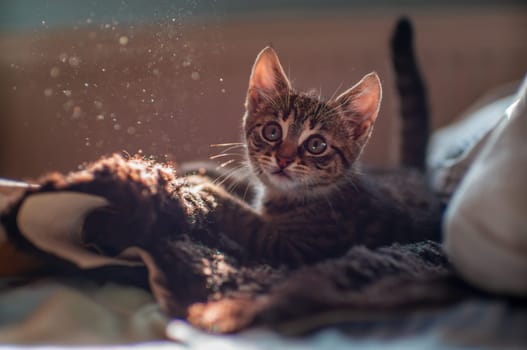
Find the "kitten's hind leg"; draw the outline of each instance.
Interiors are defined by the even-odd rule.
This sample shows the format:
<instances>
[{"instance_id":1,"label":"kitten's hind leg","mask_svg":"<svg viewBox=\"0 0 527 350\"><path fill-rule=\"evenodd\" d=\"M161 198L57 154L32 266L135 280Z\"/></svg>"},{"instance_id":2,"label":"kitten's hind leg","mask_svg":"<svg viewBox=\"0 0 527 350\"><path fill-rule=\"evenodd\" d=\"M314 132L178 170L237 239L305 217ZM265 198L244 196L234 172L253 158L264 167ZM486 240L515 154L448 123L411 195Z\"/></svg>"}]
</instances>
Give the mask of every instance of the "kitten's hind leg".
<instances>
[{"instance_id":1,"label":"kitten's hind leg","mask_svg":"<svg viewBox=\"0 0 527 350\"><path fill-rule=\"evenodd\" d=\"M395 78L397 91L400 98L400 108L401 124L402 128L401 137L400 157L402 166L415 167L424 171L425 163L426 149L429 137L430 120L427 97L426 87L421 75L415 54L413 42L413 29L410 20L405 17L401 17L397 23L391 41L391 55Z\"/></svg>"}]
</instances>

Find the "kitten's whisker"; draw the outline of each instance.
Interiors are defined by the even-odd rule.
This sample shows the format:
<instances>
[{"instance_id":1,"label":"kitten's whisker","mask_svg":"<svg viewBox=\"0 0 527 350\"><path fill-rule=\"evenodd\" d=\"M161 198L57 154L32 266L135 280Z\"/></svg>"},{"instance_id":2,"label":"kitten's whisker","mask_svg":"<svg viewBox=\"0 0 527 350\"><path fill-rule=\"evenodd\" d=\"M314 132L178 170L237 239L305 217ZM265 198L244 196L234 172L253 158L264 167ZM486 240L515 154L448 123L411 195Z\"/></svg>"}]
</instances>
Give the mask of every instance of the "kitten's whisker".
<instances>
[{"instance_id":1,"label":"kitten's whisker","mask_svg":"<svg viewBox=\"0 0 527 350\"><path fill-rule=\"evenodd\" d=\"M355 190L358 191L358 188L353 179L353 176L348 176L350 175L344 177L344 179L349 183L350 183Z\"/></svg>"},{"instance_id":2,"label":"kitten's whisker","mask_svg":"<svg viewBox=\"0 0 527 350\"><path fill-rule=\"evenodd\" d=\"M240 178L236 179L228 186L227 190L230 194L237 190L239 185L244 181L248 183L249 183L249 180L245 179L241 179L244 177L243 173L242 173ZM232 174L237 176L239 173L246 169L248 169L248 165L246 164L242 164L242 166L237 169L237 170ZM245 197L245 192L244 195Z\"/></svg>"},{"instance_id":3,"label":"kitten's whisker","mask_svg":"<svg viewBox=\"0 0 527 350\"><path fill-rule=\"evenodd\" d=\"M343 102L339 104L331 107L326 113L325 115L327 118L331 118L336 115L337 115L341 112L340 109L344 106L344 102Z\"/></svg>"},{"instance_id":4,"label":"kitten's whisker","mask_svg":"<svg viewBox=\"0 0 527 350\"><path fill-rule=\"evenodd\" d=\"M230 143L226 143L210 144L210 147L219 147L236 146L241 146L245 147L245 144L241 142L232 142Z\"/></svg>"},{"instance_id":5,"label":"kitten's whisker","mask_svg":"<svg viewBox=\"0 0 527 350\"><path fill-rule=\"evenodd\" d=\"M272 96L271 96L261 89L260 94L276 111L285 109L283 105L283 102L287 102L288 104L289 98L289 93L286 97L287 101L282 101L281 98L280 94L275 87L274 96ZM278 99L278 100L274 97L275 96L279 98Z\"/></svg>"},{"instance_id":6,"label":"kitten's whisker","mask_svg":"<svg viewBox=\"0 0 527 350\"><path fill-rule=\"evenodd\" d=\"M223 157L230 156L244 156L243 154L233 153L224 153L215 155L209 157L210 160L212 160Z\"/></svg>"},{"instance_id":7,"label":"kitten's whisker","mask_svg":"<svg viewBox=\"0 0 527 350\"><path fill-rule=\"evenodd\" d=\"M316 120L327 110L323 107L325 106L322 102L318 102L313 108L315 109L314 116L315 120Z\"/></svg>"},{"instance_id":8,"label":"kitten's whisker","mask_svg":"<svg viewBox=\"0 0 527 350\"><path fill-rule=\"evenodd\" d=\"M233 169L230 172L223 176L218 177L216 180L220 180L215 182L215 185L220 186L220 187L224 185L223 184L234 176L247 165L243 164ZM220 179L221 177L221 181Z\"/></svg>"},{"instance_id":9,"label":"kitten's whisker","mask_svg":"<svg viewBox=\"0 0 527 350\"><path fill-rule=\"evenodd\" d=\"M353 166L348 171L347 177L353 177L355 175L365 175L365 173L357 167Z\"/></svg>"},{"instance_id":10,"label":"kitten's whisker","mask_svg":"<svg viewBox=\"0 0 527 350\"><path fill-rule=\"evenodd\" d=\"M223 168L230 164L231 164L236 161L237 161L236 159L233 159L229 160L220 164L217 168Z\"/></svg>"},{"instance_id":11,"label":"kitten's whisker","mask_svg":"<svg viewBox=\"0 0 527 350\"><path fill-rule=\"evenodd\" d=\"M319 86L319 91L317 99L320 101L322 100L322 86Z\"/></svg>"},{"instance_id":12,"label":"kitten's whisker","mask_svg":"<svg viewBox=\"0 0 527 350\"><path fill-rule=\"evenodd\" d=\"M220 152L222 153L226 153L231 151L235 151L240 154L244 154L244 150L241 150L241 148L245 148L245 146L241 146L235 145L237 146L232 146L225 149Z\"/></svg>"},{"instance_id":13,"label":"kitten's whisker","mask_svg":"<svg viewBox=\"0 0 527 350\"><path fill-rule=\"evenodd\" d=\"M228 165L233 163L234 162L238 162L234 167L227 169L230 171L235 170L239 170L239 168L243 168L243 167L247 166L247 162L243 160L237 159L232 159L220 164L216 169L218 169L218 170L227 166Z\"/></svg>"},{"instance_id":14,"label":"kitten's whisker","mask_svg":"<svg viewBox=\"0 0 527 350\"><path fill-rule=\"evenodd\" d=\"M263 93L262 95L271 106L277 110L281 109L280 108L280 106L276 100L267 95L268 94Z\"/></svg>"},{"instance_id":15,"label":"kitten's whisker","mask_svg":"<svg viewBox=\"0 0 527 350\"><path fill-rule=\"evenodd\" d=\"M231 169L229 169L229 171L219 175L218 177L213 180L213 183L217 185L218 183L223 181L226 178L233 175L233 174L242 169L245 165L243 164L241 165L239 165Z\"/></svg>"},{"instance_id":16,"label":"kitten's whisker","mask_svg":"<svg viewBox=\"0 0 527 350\"><path fill-rule=\"evenodd\" d=\"M328 197L327 193L321 192L323 193L321 193L327 202L329 206L334 220L337 221L337 215L335 210L332 204L331 203L330 199Z\"/></svg>"},{"instance_id":17,"label":"kitten's whisker","mask_svg":"<svg viewBox=\"0 0 527 350\"><path fill-rule=\"evenodd\" d=\"M339 113L340 111L348 102L347 100L344 100L339 103L335 105L331 106L330 110L327 111L327 115L330 117L334 115Z\"/></svg>"},{"instance_id":18,"label":"kitten's whisker","mask_svg":"<svg viewBox=\"0 0 527 350\"><path fill-rule=\"evenodd\" d=\"M223 150L224 153L233 150L241 148L245 148L248 147L244 144L242 145L236 145L226 148L228 149Z\"/></svg>"},{"instance_id":19,"label":"kitten's whisker","mask_svg":"<svg viewBox=\"0 0 527 350\"><path fill-rule=\"evenodd\" d=\"M251 187L251 183L248 179L246 184L242 199L243 199L244 202L246 202L246 198L250 185Z\"/></svg>"},{"instance_id":20,"label":"kitten's whisker","mask_svg":"<svg viewBox=\"0 0 527 350\"><path fill-rule=\"evenodd\" d=\"M331 96L328 100L329 101L331 101L336 97L337 93L341 88L343 84L342 81L335 90Z\"/></svg>"}]
</instances>

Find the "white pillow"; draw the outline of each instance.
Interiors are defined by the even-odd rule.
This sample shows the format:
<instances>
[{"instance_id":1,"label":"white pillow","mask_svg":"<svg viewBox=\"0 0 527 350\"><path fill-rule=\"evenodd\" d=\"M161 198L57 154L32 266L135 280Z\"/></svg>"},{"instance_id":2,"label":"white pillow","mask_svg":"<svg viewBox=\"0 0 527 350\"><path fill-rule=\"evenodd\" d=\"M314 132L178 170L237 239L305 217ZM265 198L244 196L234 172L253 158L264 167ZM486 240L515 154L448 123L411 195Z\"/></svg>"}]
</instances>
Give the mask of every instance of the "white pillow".
<instances>
[{"instance_id":1,"label":"white pillow","mask_svg":"<svg viewBox=\"0 0 527 350\"><path fill-rule=\"evenodd\" d=\"M484 97L487 103L483 105L476 101L477 108L469 108L470 111L457 121L434 132L429 143L427 153L427 173L429 184L436 194L441 197L444 202L448 202L471 164L488 139L488 137L496 126L505 116L505 109L514 101L516 96L511 92L506 97L496 98L490 102Z\"/></svg>"},{"instance_id":2,"label":"white pillow","mask_svg":"<svg viewBox=\"0 0 527 350\"><path fill-rule=\"evenodd\" d=\"M507 117L502 119L489 136L488 140L482 147L453 196L447 208L444 221L445 248L453 264L466 279L478 286L492 291L521 295L527 294L527 77L520 89L516 100L507 110Z\"/></svg>"}]
</instances>

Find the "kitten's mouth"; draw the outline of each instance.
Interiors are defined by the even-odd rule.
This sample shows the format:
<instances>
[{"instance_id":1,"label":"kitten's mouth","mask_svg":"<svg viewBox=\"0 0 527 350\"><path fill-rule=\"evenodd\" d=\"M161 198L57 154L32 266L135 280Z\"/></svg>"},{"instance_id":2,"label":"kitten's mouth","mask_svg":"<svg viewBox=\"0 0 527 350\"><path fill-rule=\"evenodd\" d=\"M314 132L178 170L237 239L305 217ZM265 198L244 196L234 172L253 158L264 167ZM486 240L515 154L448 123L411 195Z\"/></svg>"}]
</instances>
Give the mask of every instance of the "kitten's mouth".
<instances>
[{"instance_id":1,"label":"kitten's mouth","mask_svg":"<svg viewBox=\"0 0 527 350\"><path fill-rule=\"evenodd\" d=\"M284 171L286 170L280 169L277 170L271 173L273 175L278 178L282 179L286 179L291 181L293 180L291 176Z\"/></svg>"}]
</instances>

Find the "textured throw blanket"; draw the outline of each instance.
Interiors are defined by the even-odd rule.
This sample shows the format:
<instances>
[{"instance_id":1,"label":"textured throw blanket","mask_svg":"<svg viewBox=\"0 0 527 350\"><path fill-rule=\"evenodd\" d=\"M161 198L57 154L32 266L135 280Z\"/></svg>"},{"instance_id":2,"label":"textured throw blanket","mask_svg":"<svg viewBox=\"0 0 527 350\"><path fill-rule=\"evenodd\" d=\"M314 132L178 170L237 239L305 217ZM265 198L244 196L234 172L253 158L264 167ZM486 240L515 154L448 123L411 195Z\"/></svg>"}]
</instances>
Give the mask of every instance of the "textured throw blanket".
<instances>
[{"instance_id":1,"label":"textured throw blanket","mask_svg":"<svg viewBox=\"0 0 527 350\"><path fill-rule=\"evenodd\" d=\"M374 318L387 314L442 306L478 293L456 277L438 243L426 241L408 245L393 245L373 250L360 246L351 247L344 256L294 270L277 264L253 261L242 248L220 233L209 230L207 214L214 209L215 199L208 194L199 191L199 177L178 177L173 167L140 158L126 159L116 155L98 161L81 170L67 175L51 174L39 179L40 186L28 190L13 201L0 218L9 239L19 248L40 258L47 263L47 270L56 273L82 275L92 279L114 281L142 286L151 290L162 309L172 317L185 318L194 325L215 332L234 332L252 326L269 326L290 334L299 334L330 324L352 320Z\"/></svg>"}]
</instances>

